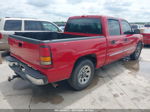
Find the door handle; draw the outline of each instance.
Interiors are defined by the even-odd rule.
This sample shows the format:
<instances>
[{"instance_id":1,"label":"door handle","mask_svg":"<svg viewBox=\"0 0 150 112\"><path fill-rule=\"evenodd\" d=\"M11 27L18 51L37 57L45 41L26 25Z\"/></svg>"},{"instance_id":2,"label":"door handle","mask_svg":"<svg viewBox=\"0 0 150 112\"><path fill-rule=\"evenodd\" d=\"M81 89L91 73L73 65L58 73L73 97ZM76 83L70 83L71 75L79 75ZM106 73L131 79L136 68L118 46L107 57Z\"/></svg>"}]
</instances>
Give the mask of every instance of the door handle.
<instances>
[{"instance_id":1,"label":"door handle","mask_svg":"<svg viewBox=\"0 0 150 112\"><path fill-rule=\"evenodd\" d=\"M127 42L128 40L128 38L125 38L124 41Z\"/></svg>"},{"instance_id":2,"label":"door handle","mask_svg":"<svg viewBox=\"0 0 150 112\"><path fill-rule=\"evenodd\" d=\"M111 44L115 44L116 42L116 40L112 40L111 43Z\"/></svg>"}]
</instances>

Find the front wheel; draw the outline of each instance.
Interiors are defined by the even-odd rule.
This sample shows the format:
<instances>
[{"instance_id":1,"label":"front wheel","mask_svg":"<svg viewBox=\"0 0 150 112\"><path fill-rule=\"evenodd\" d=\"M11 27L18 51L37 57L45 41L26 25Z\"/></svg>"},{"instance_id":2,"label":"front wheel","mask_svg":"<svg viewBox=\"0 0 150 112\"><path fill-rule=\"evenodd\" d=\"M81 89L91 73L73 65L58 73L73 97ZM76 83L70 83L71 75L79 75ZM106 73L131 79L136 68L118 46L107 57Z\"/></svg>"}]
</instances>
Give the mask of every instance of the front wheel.
<instances>
[{"instance_id":1,"label":"front wheel","mask_svg":"<svg viewBox=\"0 0 150 112\"><path fill-rule=\"evenodd\" d=\"M142 47L142 43L138 43L137 47L136 48L136 49L133 54L130 55L130 58L133 60L137 60L139 57L141 53Z\"/></svg>"},{"instance_id":2,"label":"front wheel","mask_svg":"<svg viewBox=\"0 0 150 112\"><path fill-rule=\"evenodd\" d=\"M90 84L92 80L94 75L94 71L95 71L93 62L87 59L82 59L84 60L79 61L77 64L74 69L71 77L68 81L71 86L76 90L81 90L85 88Z\"/></svg>"}]
</instances>

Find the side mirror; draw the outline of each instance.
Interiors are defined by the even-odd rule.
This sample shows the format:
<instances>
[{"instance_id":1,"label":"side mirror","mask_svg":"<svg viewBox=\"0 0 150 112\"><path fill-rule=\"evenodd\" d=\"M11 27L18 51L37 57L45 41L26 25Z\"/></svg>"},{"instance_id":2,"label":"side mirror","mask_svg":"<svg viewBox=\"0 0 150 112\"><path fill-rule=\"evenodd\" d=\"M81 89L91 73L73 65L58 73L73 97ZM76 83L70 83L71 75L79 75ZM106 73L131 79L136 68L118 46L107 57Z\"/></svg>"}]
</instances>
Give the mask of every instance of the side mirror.
<instances>
[{"instance_id":1,"label":"side mirror","mask_svg":"<svg viewBox=\"0 0 150 112\"><path fill-rule=\"evenodd\" d=\"M134 32L134 34L140 34L140 30L139 29L135 29Z\"/></svg>"}]
</instances>

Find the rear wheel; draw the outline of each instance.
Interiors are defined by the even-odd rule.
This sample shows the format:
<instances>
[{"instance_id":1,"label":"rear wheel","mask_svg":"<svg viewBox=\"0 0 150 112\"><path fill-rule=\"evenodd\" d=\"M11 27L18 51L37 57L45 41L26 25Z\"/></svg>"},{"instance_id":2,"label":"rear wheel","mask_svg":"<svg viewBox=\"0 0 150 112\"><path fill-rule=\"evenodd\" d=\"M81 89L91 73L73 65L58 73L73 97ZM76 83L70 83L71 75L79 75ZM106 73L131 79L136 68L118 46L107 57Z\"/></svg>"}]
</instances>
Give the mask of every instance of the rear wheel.
<instances>
[{"instance_id":1,"label":"rear wheel","mask_svg":"<svg viewBox=\"0 0 150 112\"><path fill-rule=\"evenodd\" d=\"M87 87L91 82L93 78L94 74L94 66L93 62L87 59L86 59L79 61L76 65L74 69L71 77L68 81L71 86L76 90L81 90Z\"/></svg>"},{"instance_id":2,"label":"rear wheel","mask_svg":"<svg viewBox=\"0 0 150 112\"><path fill-rule=\"evenodd\" d=\"M142 43L138 43L137 47L136 48L136 49L133 54L130 55L130 58L133 60L137 60L139 57L141 53L142 47Z\"/></svg>"}]
</instances>

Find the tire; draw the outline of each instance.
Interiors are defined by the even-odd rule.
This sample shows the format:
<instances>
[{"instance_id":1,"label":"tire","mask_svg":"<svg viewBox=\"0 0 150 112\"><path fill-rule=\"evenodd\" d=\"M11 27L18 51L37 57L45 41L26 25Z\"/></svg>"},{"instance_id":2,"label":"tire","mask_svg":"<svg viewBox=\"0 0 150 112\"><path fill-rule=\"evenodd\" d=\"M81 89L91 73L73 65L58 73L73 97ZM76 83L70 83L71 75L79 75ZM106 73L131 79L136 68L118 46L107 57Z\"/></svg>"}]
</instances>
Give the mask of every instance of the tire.
<instances>
[{"instance_id":1,"label":"tire","mask_svg":"<svg viewBox=\"0 0 150 112\"><path fill-rule=\"evenodd\" d=\"M141 53L142 47L142 43L140 43L142 42L138 43L135 51L133 51L135 52L130 55L131 60L138 60Z\"/></svg>"},{"instance_id":2,"label":"tire","mask_svg":"<svg viewBox=\"0 0 150 112\"><path fill-rule=\"evenodd\" d=\"M84 60L80 60L76 65L69 80L68 81L68 82L73 89L76 90L82 90L86 88L91 82L93 78L95 70L93 62L88 59L82 59Z\"/></svg>"}]
</instances>

